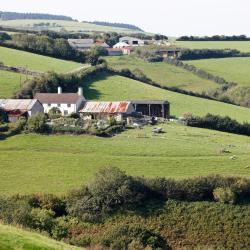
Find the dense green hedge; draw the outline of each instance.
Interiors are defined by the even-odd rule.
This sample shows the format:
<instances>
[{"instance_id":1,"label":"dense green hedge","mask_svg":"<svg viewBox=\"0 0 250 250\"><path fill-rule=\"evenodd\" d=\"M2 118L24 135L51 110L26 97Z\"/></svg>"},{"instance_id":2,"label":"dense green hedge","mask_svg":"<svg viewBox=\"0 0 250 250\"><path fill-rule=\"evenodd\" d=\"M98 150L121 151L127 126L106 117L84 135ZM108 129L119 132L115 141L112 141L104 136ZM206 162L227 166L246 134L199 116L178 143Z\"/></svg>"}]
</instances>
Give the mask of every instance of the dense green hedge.
<instances>
[{"instance_id":1,"label":"dense green hedge","mask_svg":"<svg viewBox=\"0 0 250 250\"><path fill-rule=\"evenodd\" d=\"M216 176L204 177L182 180L176 180L161 178L149 179L129 176L124 172L115 168L108 168L99 170L94 180L79 189L73 190L64 196L60 197L45 194L7 197L0 199L0 220L5 223L20 225L46 233L58 240L64 240L72 244L87 247L94 247L98 245L100 249L126 250L145 249L163 250L172 249L207 249L249 249L250 245L249 230L250 205L248 203L250 196L250 180L237 177L224 177Z\"/></svg>"},{"instance_id":2,"label":"dense green hedge","mask_svg":"<svg viewBox=\"0 0 250 250\"><path fill-rule=\"evenodd\" d=\"M244 53L238 50L222 49L182 49L181 52L180 56L177 58L180 60L194 60L203 59L218 58L237 57L249 57L250 55L250 53Z\"/></svg>"},{"instance_id":3,"label":"dense green hedge","mask_svg":"<svg viewBox=\"0 0 250 250\"><path fill-rule=\"evenodd\" d=\"M238 134L250 136L250 124L248 123L241 124L237 121L232 119L229 117L223 117L215 115L209 114L205 115L207 116L201 117L192 117L194 116L188 117L186 121L188 126L204 128L206 128L221 131Z\"/></svg>"}]
</instances>

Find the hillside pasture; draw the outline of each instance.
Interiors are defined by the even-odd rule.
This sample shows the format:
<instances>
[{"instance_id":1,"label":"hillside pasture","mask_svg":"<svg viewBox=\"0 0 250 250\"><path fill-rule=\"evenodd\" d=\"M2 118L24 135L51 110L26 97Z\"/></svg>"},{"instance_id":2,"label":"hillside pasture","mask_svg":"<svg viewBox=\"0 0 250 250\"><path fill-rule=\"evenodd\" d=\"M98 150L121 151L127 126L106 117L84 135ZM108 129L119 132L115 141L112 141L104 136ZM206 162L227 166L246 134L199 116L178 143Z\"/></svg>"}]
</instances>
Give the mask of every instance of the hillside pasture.
<instances>
[{"instance_id":1,"label":"hillside pasture","mask_svg":"<svg viewBox=\"0 0 250 250\"><path fill-rule=\"evenodd\" d=\"M74 62L63 60L57 59L50 57L43 56L32 53L22 51L3 47L0 47L0 62L5 63L3 64L7 66L20 67L28 68L28 69L41 72L54 71L58 73L65 73L70 72L82 67L85 67L86 65Z\"/></svg>"},{"instance_id":2,"label":"hillside pasture","mask_svg":"<svg viewBox=\"0 0 250 250\"><path fill-rule=\"evenodd\" d=\"M242 58L233 58L213 59L195 60L189 61L185 61L186 63L191 64L212 74L218 76L222 77L228 81L230 82L234 82L240 84L250 87L250 57L244 57Z\"/></svg>"},{"instance_id":3,"label":"hillside pasture","mask_svg":"<svg viewBox=\"0 0 250 250\"><path fill-rule=\"evenodd\" d=\"M30 76L26 76L22 74L16 73L0 70L0 98L8 98L12 97L15 92L19 90L21 86L25 81L26 79L30 79Z\"/></svg>"},{"instance_id":4,"label":"hillside pasture","mask_svg":"<svg viewBox=\"0 0 250 250\"><path fill-rule=\"evenodd\" d=\"M10 226L0 224L0 249L3 250L77 250L84 249L65 244L61 242L58 242L42 235L37 233L27 231Z\"/></svg>"},{"instance_id":5,"label":"hillside pasture","mask_svg":"<svg viewBox=\"0 0 250 250\"><path fill-rule=\"evenodd\" d=\"M90 136L52 136L25 134L12 137L0 142L0 168L1 172L0 181L0 194L10 195L18 193L51 193L62 194L89 181L97 170L102 167L115 166L120 168L133 175L151 177L163 177L184 178L196 176L204 176L212 174L235 175L250 177L249 163L250 159L250 137L236 135L203 129L187 127L173 123L161 125L166 133L153 136L151 126L140 129L129 130L112 138L102 138ZM222 153L222 149L227 149L231 153ZM236 155L236 160L230 160L231 155Z\"/></svg>"},{"instance_id":6,"label":"hillside pasture","mask_svg":"<svg viewBox=\"0 0 250 250\"><path fill-rule=\"evenodd\" d=\"M115 101L126 100L168 100L171 105L171 114L178 117L183 115L185 113L191 113L195 115L203 116L209 112L215 114L225 116L227 115L241 122L247 121L250 122L250 109L238 106L227 104L221 102L185 95L151 86L138 81L119 76L108 75L104 74L90 80L91 81L83 83L85 98L89 100L100 100L107 101L111 100Z\"/></svg>"},{"instance_id":7,"label":"hillside pasture","mask_svg":"<svg viewBox=\"0 0 250 250\"><path fill-rule=\"evenodd\" d=\"M21 29L43 30L48 30L59 31L57 32L64 30L71 32L107 32L128 33L140 33L140 31L137 31L124 28L114 27L99 25L94 24L85 22L70 21L58 20L35 19L35 20L30 19L27 19L23 20L1 20L0 22L0 26ZM46 24L50 24L41 26L41 23Z\"/></svg>"},{"instance_id":8,"label":"hillside pasture","mask_svg":"<svg viewBox=\"0 0 250 250\"><path fill-rule=\"evenodd\" d=\"M172 87L177 87L185 90L194 92L201 93L208 90L215 89L219 87L219 85L212 81L201 78L188 71L173 65L170 65L164 62L150 63L132 56L122 56L120 57L107 57L105 58L110 66L116 69L123 69L127 68L131 70L139 69L148 77L157 83L163 86Z\"/></svg>"},{"instance_id":9,"label":"hillside pasture","mask_svg":"<svg viewBox=\"0 0 250 250\"><path fill-rule=\"evenodd\" d=\"M250 52L250 41L175 41L174 44L178 46L183 48L196 49L236 49L242 52Z\"/></svg>"}]
</instances>

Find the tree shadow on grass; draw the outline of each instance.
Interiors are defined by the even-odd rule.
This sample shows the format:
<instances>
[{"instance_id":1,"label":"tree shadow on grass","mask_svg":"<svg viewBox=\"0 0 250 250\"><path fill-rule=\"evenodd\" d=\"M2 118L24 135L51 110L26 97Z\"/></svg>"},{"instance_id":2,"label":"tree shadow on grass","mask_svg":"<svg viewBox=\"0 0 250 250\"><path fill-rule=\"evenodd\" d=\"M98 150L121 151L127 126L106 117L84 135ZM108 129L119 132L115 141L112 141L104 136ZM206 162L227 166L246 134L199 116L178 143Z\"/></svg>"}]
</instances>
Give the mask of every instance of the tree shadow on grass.
<instances>
[{"instance_id":1,"label":"tree shadow on grass","mask_svg":"<svg viewBox=\"0 0 250 250\"><path fill-rule=\"evenodd\" d=\"M82 86L83 90L83 93L86 100L97 100L101 98L102 94L102 93L93 87L94 82L95 83L98 84L98 81L102 81L107 79L112 74L104 73L99 73L99 74L93 77L85 79L81 86Z\"/></svg>"}]
</instances>

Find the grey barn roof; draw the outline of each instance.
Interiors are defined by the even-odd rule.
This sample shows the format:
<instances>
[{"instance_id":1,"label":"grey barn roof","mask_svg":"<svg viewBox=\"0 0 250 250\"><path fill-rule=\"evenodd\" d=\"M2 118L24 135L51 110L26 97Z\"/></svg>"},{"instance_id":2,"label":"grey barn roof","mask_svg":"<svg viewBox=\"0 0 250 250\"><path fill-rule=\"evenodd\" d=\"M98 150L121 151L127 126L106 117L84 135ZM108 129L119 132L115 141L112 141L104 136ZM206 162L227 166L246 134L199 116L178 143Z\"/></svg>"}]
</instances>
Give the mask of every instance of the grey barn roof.
<instances>
[{"instance_id":1,"label":"grey barn roof","mask_svg":"<svg viewBox=\"0 0 250 250\"><path fill-rule=\"evenodd\" d=\"M5 110L15 110L30 111L38 100L34 99L0 99L0 108L3 108Z\"/></svg>"}]
</instances>

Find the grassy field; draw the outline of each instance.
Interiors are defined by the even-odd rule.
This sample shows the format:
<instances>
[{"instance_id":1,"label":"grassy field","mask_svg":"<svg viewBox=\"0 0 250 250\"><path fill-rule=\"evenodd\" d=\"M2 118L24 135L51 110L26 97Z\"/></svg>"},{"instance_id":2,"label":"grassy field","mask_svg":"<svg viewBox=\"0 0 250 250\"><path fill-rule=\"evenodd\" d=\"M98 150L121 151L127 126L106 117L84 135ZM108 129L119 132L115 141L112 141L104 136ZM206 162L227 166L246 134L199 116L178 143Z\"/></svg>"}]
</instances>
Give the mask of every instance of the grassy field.
<instances>
[{"instance_id":1,"label":"grassy field","mask_svg":"<svg viewBox=\"0 0 250 250\"><path fill-rule=\"evenodd\" d=\"M245 57L247 58L231 58L215 59L195 60L191 61L187 61L188 64L191 64L208 72L218 76L222 77L228 81L230 81L238 83L243 85L250 86L250 57Z\"/></svg>"},{"instance_id":2,"label":"grassy field","mask_svg":"<svg viewBox=\"0 0 250 250\"><path fill-rule=\"evenodd\" d=\"M235 49L239 50L243 52L250 52L250 41L176 41L175 43L176 45L184 48L197 49Z\"/></svg>"},{"instance_id":3,"label":"grassy field","mask_svg":"<svg viewBox=\"0 0 250 250\"><path fill-rule=\"evenodd\" d=\"M227 104L215 101L190 96L177 93L170 91L165 90L155 87L136 81L124 77L118 76L114 76L104 75L96 79L93 78L90 82L85 82L84 91L84 95L86 99L99 100L136 100L140 99L145 100L168 100L171 104L171 114L178 117L187 112L202 116L209 112L213 114L218 114L223 116L227 115L238 120L242 122L246 121L250 121L250 109L242 107Z\"/></svg>"},{"instance_id":4,"label":"grassy field","mask_svg":"<svg viewBox=\"0 0 250 250\"><path fill-rule=\"evenodd\" d=\"M10 226L7 226L0 224L0 250L79 250L83 248L79 248L75 247L59 242L58 242L41 235L41 234L30 232Z\"/></svg>"},{"instance_id":5,"label":"grassy field","mask_svg":"<svg viewBox=\"0 0 250 250\"><path fill-rule=\"evenodd\" d=\"M14 28L25 29L33 29L40 30L42 29L58 31L65 30L72 32L105 32L103 31L108 32L129 33L138 33L138 31L131 30L129 29L112 27L99 25L83 22L68 21L58 20L39 20L35 19L37 20L9 20L5 21L1 20L0 22L0 26L5 26ZM39 24L41 23L47 23L51 24L49 26L41 27L34 27L35 24Z\"/></svg>"},{"instance_id":6,"label":"grassy field","mask_svg":"<svg viewBox=\"0 0 250 250\"><path fill-rule=\"evenodd\" d=\"M163 86L173 87L177 87L181 89L200 93L208 90L217 88L219 84L217 84L212 81L207 80L199 77L185 70L175 66L170 65L166 63L161 62L157 63L149 63L131 56L123 56L121 57L106 57L105 60L107 60L110 65L116 69L128 68L132 70L139 69L145 73L149 78Z\"/></svg>"},{"instance_id":7,"label":"grassy field","mask_svg":"<svg viewBox=\"0 0 250 250\"><path fill-rule=\"evenodd\" d=\"M142 130L129 130L112 138L101 138L90 136L57 136L27 135L20 135L8 138L0 143L0 160L1 164L0 189L0 194L33 193L40 192L62 194L71 189L77 187L91 179L98 168L109 166L115 166L123 168L128 174L151 177L162 176L180 178L213 174L250 176L250 137L230 134L208 130L188 127L173 123L162 125L166 133L153 136L151 132L152 127L147 127ZM220 153L222 149L227 149L232 153L226 154ZM237 155L236 161L228 159L233 155Z\"/></svg>"},{"instance_id":8,"label":"grassy field","mask_svg":"<svg viewBox=\"0 0 250 250\"><path fill-rule=\"evenodd\" d=\"M29 69L32 70L44 72L50 71L54 71L60 73L66 73L75 70L75 69L83 67L84 65L79 63L68 61L53 58L39 55L31 53L8 48L0 47L0 62L3 62L5 65L10 66L24 67Z\"/></svg>"},{"instance_id":9,"label":"grassy field","mask_svg":"<svg viewBox=\"0 0 250 250\"><path fill-rule=\"evenodd\" d=\"M0 98L9 98L13 96L13 93L17 91L26 79L26 76L21 74L9 72L7 71L1 71L0 69ZM31 76L28 76L28 80L30 77Z\"/></svg>"}]
</instances>

